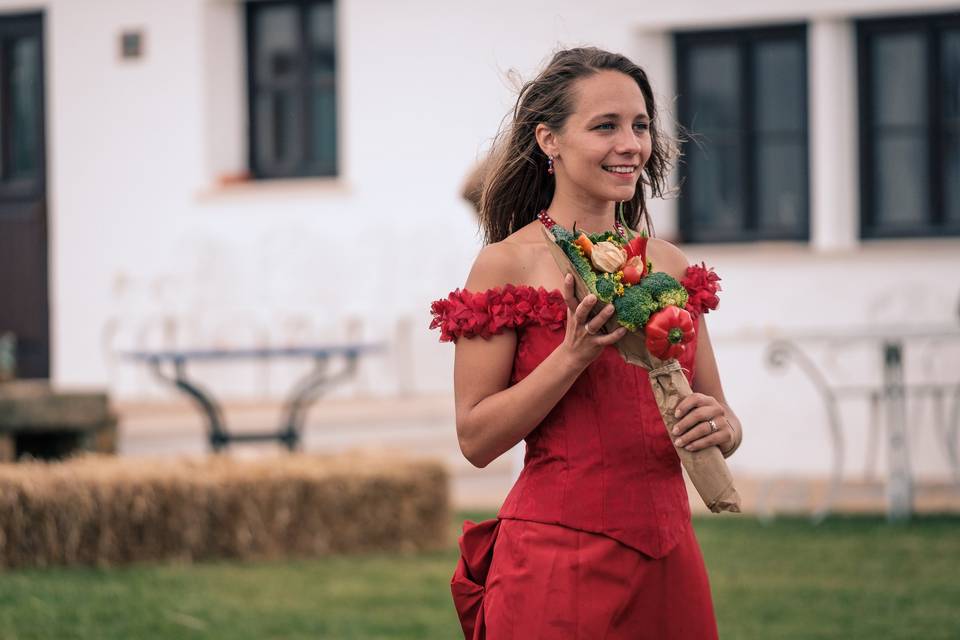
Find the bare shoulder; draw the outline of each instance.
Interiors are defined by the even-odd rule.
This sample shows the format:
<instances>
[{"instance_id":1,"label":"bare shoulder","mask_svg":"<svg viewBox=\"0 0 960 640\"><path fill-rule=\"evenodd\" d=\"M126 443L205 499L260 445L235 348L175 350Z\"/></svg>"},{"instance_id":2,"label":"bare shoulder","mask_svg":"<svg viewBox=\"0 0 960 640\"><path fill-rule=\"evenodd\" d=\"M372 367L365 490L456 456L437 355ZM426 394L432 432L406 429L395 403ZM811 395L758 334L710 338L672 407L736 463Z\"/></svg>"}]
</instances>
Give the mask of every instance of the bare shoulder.
<instances>
[{"instance_id":1,"label":"bare shoulder","mask_svg":"<svg viewBox=\"0 0 960 640\"><path fill-rule=\"evenodd\" d=\"M648 255L653 263L655 270L665 272L679 280L685 275L686 270L689 265L689 260L680 249L668 241L652 237L648 242Z\"/></svg>"},{"instance_id":2,"label":"bare shoulder","mask_svg":"<svg viewBox=\"0 0 960 640\"><path fill-rule=\"evenodd\" d=\"M497 287L513 281L516 276L519 252L517 246L505 240L487 245L482 248L476 258L467 279L465 287L472 291L482 291L493 287Z\"/></svg>"},{"instance_id":3,"label":"bare shoulder","mask_svg":"<svg viewBox=\"0 0 960 640\"><path fill-rule=\"evenodd\" d=\"M517 285L558 286L550 281L550 277L560 277L555 274L556 267L547 251L541 231L541 223L535 220L501 241L487 245L479 253L468 278L466 288L476 291L511 283Z\"/></svg>"}]
</instances>

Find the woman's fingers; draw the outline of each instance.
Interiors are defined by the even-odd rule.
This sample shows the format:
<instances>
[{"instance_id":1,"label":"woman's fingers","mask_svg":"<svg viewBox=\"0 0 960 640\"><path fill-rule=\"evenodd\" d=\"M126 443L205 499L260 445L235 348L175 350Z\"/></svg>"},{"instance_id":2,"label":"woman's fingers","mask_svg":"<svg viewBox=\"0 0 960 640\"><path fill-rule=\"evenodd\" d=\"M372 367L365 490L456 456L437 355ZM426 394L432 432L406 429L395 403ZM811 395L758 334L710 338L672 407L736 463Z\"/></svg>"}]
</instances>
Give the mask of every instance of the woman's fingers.
<instances>
[{"instance_id":1,"label":"woman's fingers","mask_svg":"<svg viewBox=\"0 0 960 640\"><path fill-rule=\"evenodd\" d=\"M593 318L587 322L585 326L588 333L595 335L600 333L606 323L613 314L614 309L612 305L607 305Z\"/></svg>"},{"instance_id":2,"label":"woman's fingers","mask_svg":"<svg viewBox=\"0 0 960 640\"><path fill-rule=\"evenodd\" d=\"M619 327L611 333L598 336L597 343L603 346L614 344L622 338L628 330L623 327Z\"/></svg>"},{"instance_id":3,"label":"woman's fingers","mask_svg":"<svg viewBox=\"0 0 960 640\"><path fill-rule=\"evenodd\" d=\"M568 273L564 277L564 281L562 293L565 301L568 307L571 311L575 311L579 305L575 295L575 288L574 279L572 275Z\"/></svg>"},{"instance_id":4,"label":"woman's fingers","mask_svg":"<svg viewBox=\"0 0 960 640\"><path fill-rule=\"evenodd\" d=\"M575 320L578 325L586 323L590 312L597 300L596 296L589 293L577 307L574 316Z\"/></svg>"},{"instance_id":5,"label":"woman's fingers","mask_svg":"<svg viewBox=\"0 0 960 640\"><path fill-rule=\"evenodd\" d=\"M680 435L694 427L699 423L704 422L720 417L722 414L722 409L715 404L709 404L696 407L675 424L672 430L674 436Z\"/></svg>"},{"instance_id":6,"label":"woman's fingers","mask_svg":"<svg viewBox=\"0 0 960 640\"><path fill-rule=\"evenodd\" d=\"M709 425L704 425L691 430L685 437L676 439L682 442L676 446L683 448L688 451L697 451L712 446L718 446L722 450L733 441L733 434L732 430L725 421L717 421L718 430L714 432Z\"/></svg>"}]
</instances>

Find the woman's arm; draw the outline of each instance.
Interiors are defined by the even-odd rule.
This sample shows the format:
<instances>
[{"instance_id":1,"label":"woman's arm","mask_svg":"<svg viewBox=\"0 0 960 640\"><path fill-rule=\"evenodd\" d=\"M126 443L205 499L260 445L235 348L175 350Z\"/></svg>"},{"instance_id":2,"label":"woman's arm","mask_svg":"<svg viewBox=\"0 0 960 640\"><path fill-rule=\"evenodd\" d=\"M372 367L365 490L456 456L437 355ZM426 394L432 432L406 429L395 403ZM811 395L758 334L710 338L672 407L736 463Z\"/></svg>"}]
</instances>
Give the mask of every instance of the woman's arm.
<instances>
[{"instance_id":1,"label":"woman's arm","mask_svg":"<svg viewBox=\"0 0 960 640\"><path fill-rule=\"evenodd\" d=\"M588 364L600 354L605 346L624 336L625 330L603 335L599 329L612 313L612 305L587 324L587 316L597 299L589 295L573 312L568 309L566 333L563 343L521 381L513 386L509 385L517 342L516 331L508 330L490 337L459 338L456 343L454 374L457 434L462 453L473 465L482 468L518 443L540 423L564 395ZM495 243L484 248L479 255L464 287L473 291L481 291L515 281L523 257L516 254L523 248L503 243ZM569 305L575 303L572 278L568 277L564 285L564 295Z\"/></svg>"},{"instance_id":2,"label":"woman's arm","mask_svg":"<svg viewBox=\"0 0 960 640\"><path fill-rule=\"evenodd\" d=\"M729 457L739 446L742 439L742 425L727 402L722 388L718 368L706 324L705 315L701 315L698 321L697 348L694 367L696 373L692 387L693 393L678 404L676 415L681 418L674 427L675 446L693 451L717 445L725 457ZM679 249L664 241L657 240L665 257L665 265L658 265L659 270L665 271L678 280L682 278L690 263ZM714 433L709 423L712 418L719 429Z\"/></svg>"},{"instance_id":3,"label":"woman's arm","mask_svg":"<svg viewBox=\"0 0 960 640\"><path fill-rule=\"evenodd\" d=\"M695 364L696 375L693 386L694 393L678 405L680 415L696 408L690 415L691 419L708 420L713 418L720 429L717 433L711 433L709 425L701 423L695 429L684 434L678 446L683 446L692 451L715 445L719 446L724 457L729 457L739 446L742 439L742 427L739 420L727 402L723 391L717 366L704 315L699 318ZM717 402L722 412L718 417L710 400ZM677 423L682 432L685 425Z\"/></svg>"}]
</instances>

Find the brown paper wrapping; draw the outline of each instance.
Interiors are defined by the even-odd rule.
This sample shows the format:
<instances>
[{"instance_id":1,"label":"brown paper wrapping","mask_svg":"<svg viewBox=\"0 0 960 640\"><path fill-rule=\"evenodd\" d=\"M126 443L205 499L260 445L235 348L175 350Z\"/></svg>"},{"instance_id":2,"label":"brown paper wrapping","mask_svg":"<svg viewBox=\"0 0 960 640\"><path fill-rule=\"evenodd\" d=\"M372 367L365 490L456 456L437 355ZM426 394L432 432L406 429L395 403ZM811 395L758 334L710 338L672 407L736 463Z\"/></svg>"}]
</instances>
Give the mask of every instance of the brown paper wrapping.
<instances>
[{"instance_id":1,"label":"brown paper wrapping","mask_svg":"<svg viewBox=\"0 0 960 640\"><path fill-rule=\"evenodd\" d=\"M669 435L678 419L673 414L680 401L693 393L678 361L674 359L663 361L650 354L646 347L644 338L640 333L629 332L615 344L625 361L645 369L649 372L653 392ZM714 446L699 451L691 452L681 448L676 449L684 469L708 509L715 513L725 511L740 512L740 497L735 488L731 474L719 447ZM575 270L561 247L556 244L553 236L545 227L541 227L551 254L563 274L570 273L574 278L576 298L580 301L591 292ZM604 324L604 332L612 332L620 326L613 316ZM610 303L598 302L591 311L592 318Z\"/></svg>"}]
</instances>

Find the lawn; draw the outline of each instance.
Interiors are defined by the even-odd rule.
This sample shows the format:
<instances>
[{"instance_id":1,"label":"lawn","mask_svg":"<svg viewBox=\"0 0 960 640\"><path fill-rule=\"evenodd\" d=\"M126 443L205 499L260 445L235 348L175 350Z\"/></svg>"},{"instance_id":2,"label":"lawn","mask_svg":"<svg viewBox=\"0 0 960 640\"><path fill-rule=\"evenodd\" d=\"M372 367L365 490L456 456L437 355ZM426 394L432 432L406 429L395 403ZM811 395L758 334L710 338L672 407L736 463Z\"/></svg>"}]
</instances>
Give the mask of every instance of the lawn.
<instances>
[{"instance_id":1,"label":"lawn","mask_svg":"<svg viewBox=\"0 0 960 640\"><path fill-rule=\"evenodd\" d=\"M8 572L0 576L0 639L54 639L223 638L232 640L281 638L370 639L455 639L462 636L449 598L448 581L457 557L453 545L448 551L412 556L334 557L320 560L247 564L215 563L190 566L142 566L112 570L60 569ZM878 518L833 518L816 527L804 520L782 519L766 525L746 517L701 517L695 523L711 577L721 636L725 639L960 639L960 517L920 518L903 525L889 525ZM477 520L487 514L459 514Z\"/></svg>"}]
</instances>

